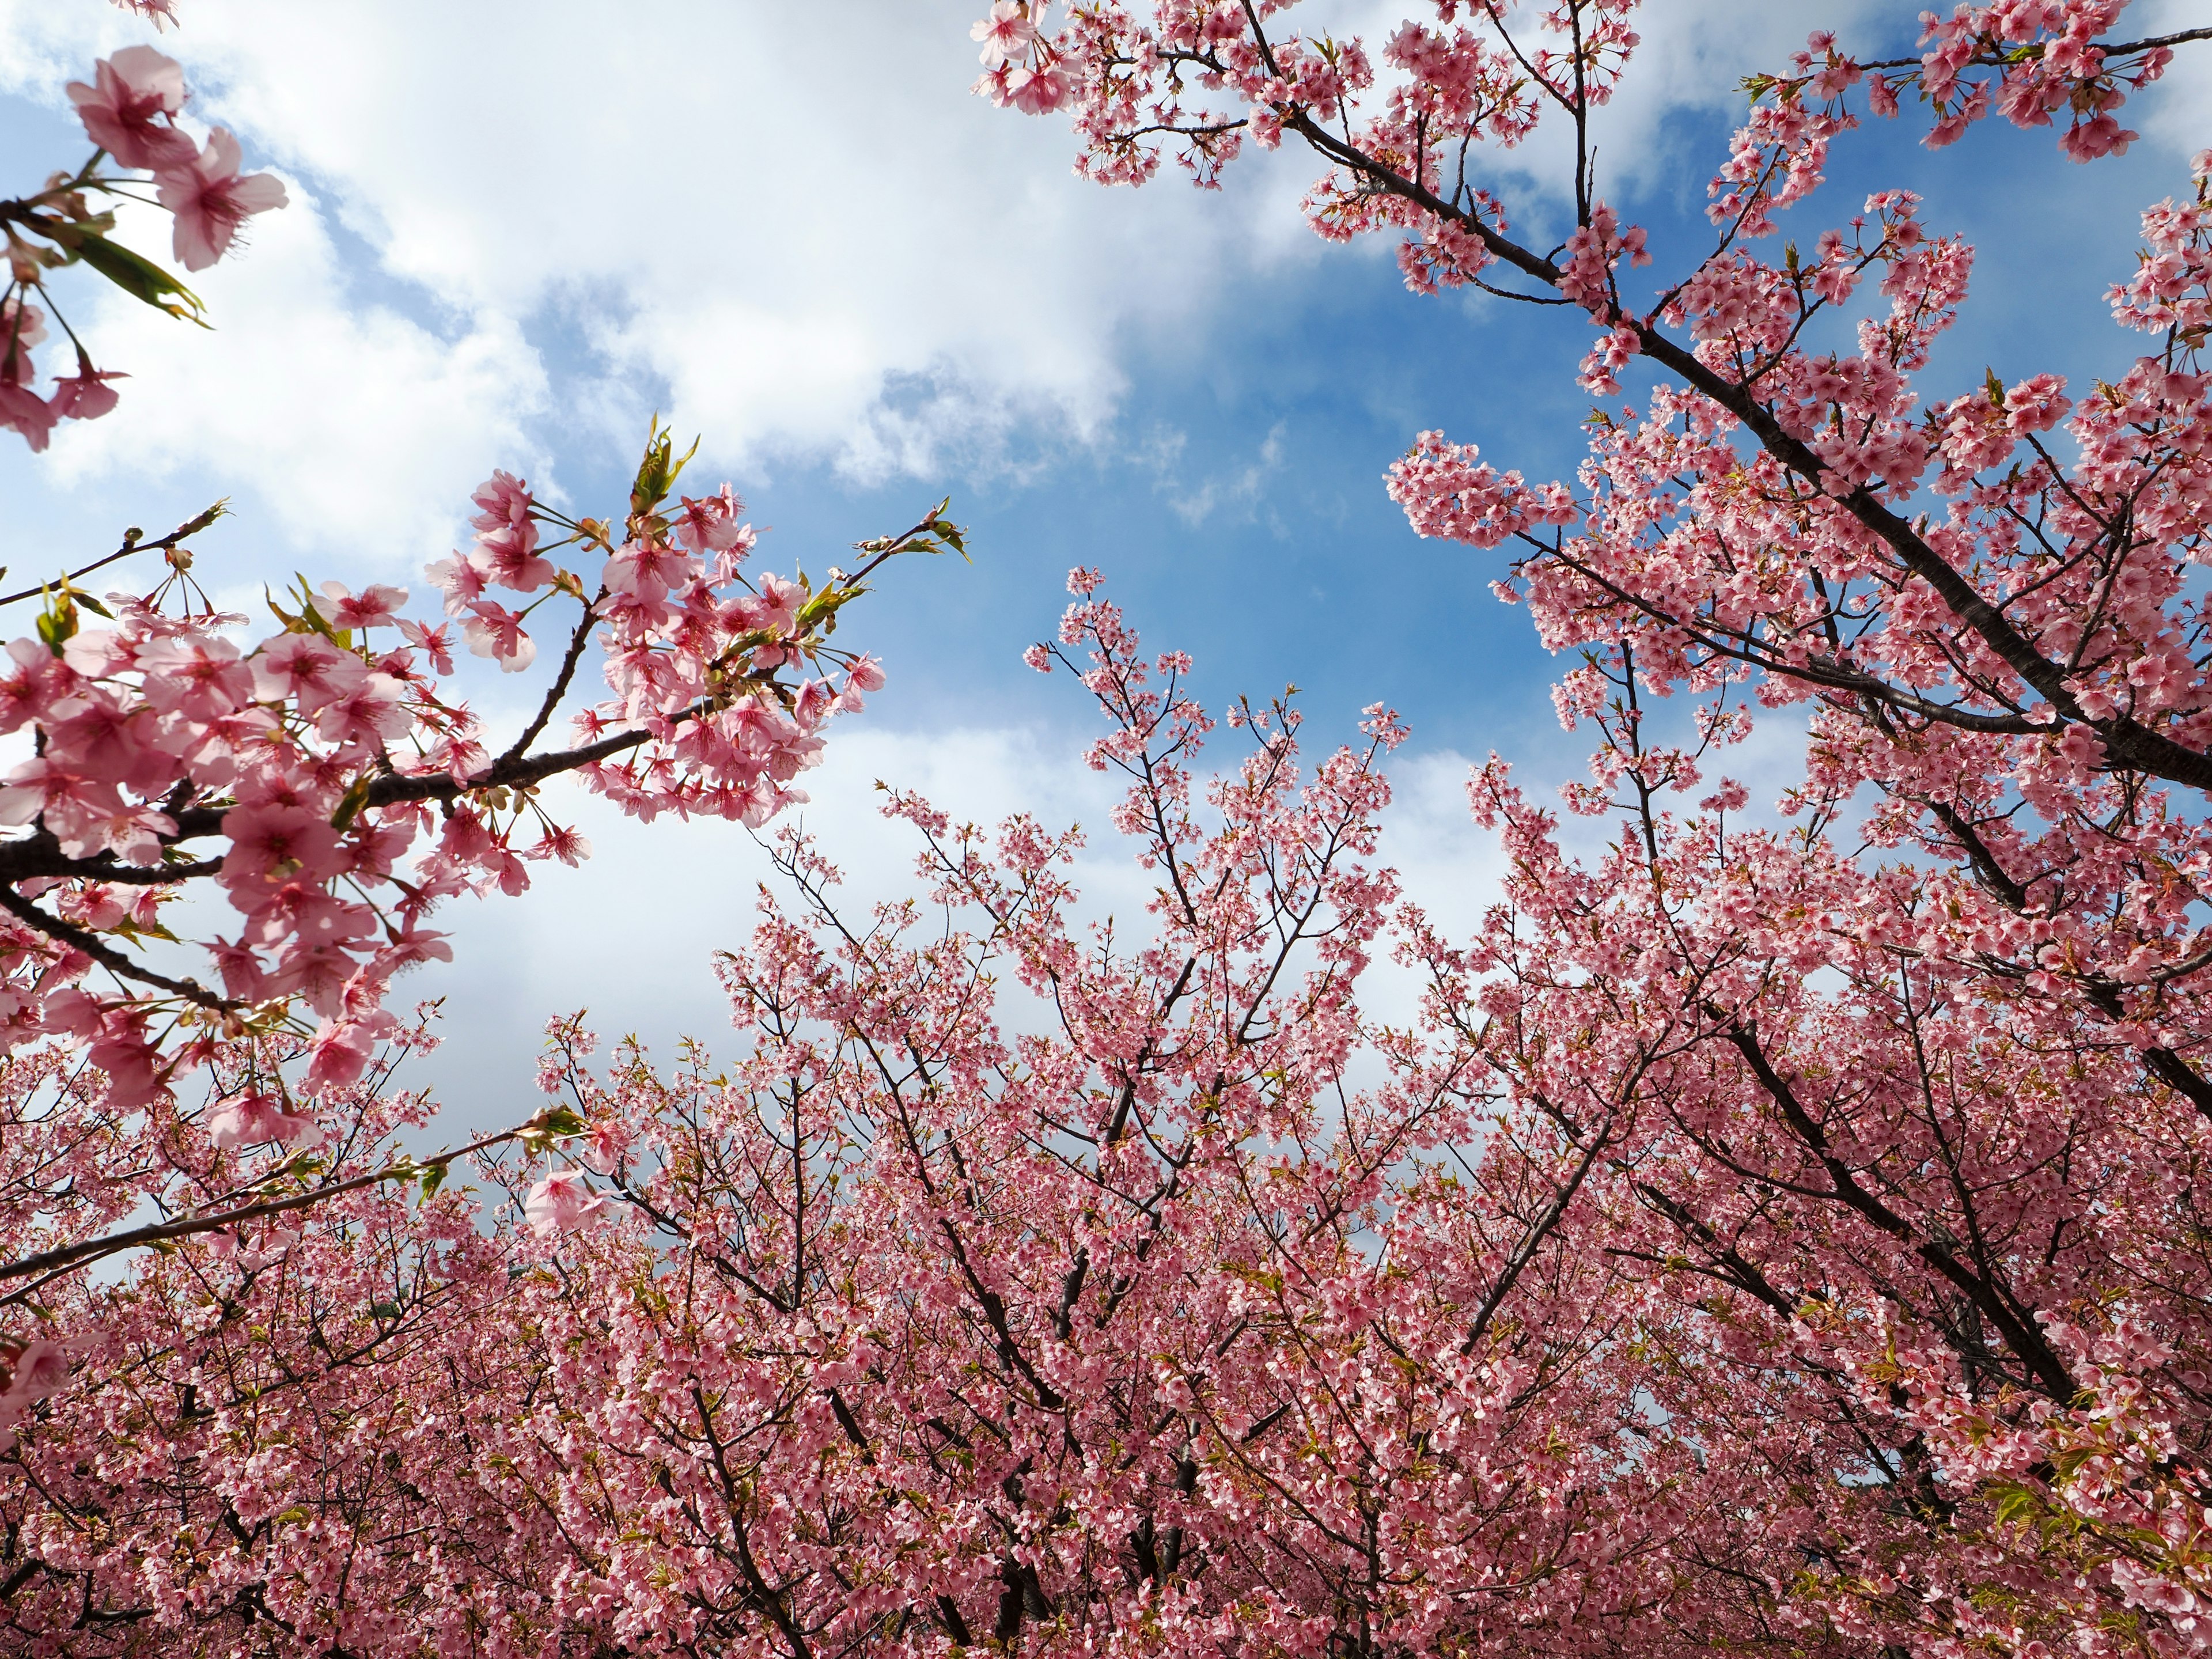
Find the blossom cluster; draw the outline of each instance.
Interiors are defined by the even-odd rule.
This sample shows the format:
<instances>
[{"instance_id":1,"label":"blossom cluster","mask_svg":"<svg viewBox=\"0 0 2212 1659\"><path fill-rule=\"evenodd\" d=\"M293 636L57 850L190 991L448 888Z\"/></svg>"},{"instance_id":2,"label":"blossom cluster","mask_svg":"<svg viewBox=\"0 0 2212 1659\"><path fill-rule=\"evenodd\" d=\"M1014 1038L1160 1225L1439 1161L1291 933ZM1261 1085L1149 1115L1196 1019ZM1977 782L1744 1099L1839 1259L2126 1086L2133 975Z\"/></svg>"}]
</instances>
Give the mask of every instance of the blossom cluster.
<instances>
[{"instance_id":1,"label":"blossom cluster","mask_svg":"<svg viewBox=\"0 0 2212 1659\"><path fill-rule=\"evenodd\" d=\"M203 144L178 123L188 96L180 64L149 46L129 46L97 62L91 82L70 82L67 91L96 150L76 173L57 173L36 193L0 205L8 237L9 282L0 295L0 425L14 429L34 450L45 450L59 420L97 418L114 408L118 395L108 383L120 373L97 369L81 339L62 322L76 355L76 374L56 377L51 393L38 394L33 349L46 341L48 313L62 321L47 283L53 270L82 264L144 301L180 316L198 317L198 298L159 266L110 239L115 213L92 206L94 196L137 199L136 189L151 185L155 201L172 216L173 258L188 272L211 267L237 244L247 218L285 204L284 185L270 173L241 173L242 149L229 130L216 126Z\"/></svg>"},{"instance_id":2,"label":"blossom cluster","mask_svg":"<svg viewBox=\"0 0 2212 1659\"><path fill-rule=\"evenodd\" d=\"M1505 898L1470 945L1417 927L1410 950L1433 988L1425 1031L1474 1034L1504 1097L1496 1131L1586 1157L1511 1210L1577 1226L1628 1275L1605 1304L1650 1349L1640 1415L1696 1437L1701 1489L1796 1540L1788 1563L1689 1568L1669 1626L1707 1649L1790 1639L1917 1654L2205 1651L2212 1590L2201 1560L2208 1446L2191 1197L2212 1115L2206 796L2212 793L2212 670L2201 570L2212 541L2212 377L2205 372L2210 155L2193 162L2189 195L2154 205L2110 294L2116 319L2152 337L2086 386L2035 371L1932 386L1929 365L1964 306L1975 251L1895 187L1808 228L1834 147L1916 93L1939 149L1985 114L2058 133L2073 161L2124 152L2121 106L2207 30L2128 39L2121 0L2014 0L1926 15L1916 57L1870 61L1820 31L1784 72L1753 81L1753 106L1710 184L1711 244L1638 292L1649 240L1603 197L1588 125L1637 49L1632 5L1585 0L1522 9L1440 2L1389 39L1386 80L1346 76L1310 100L1289 70L1316 55L1364 70L1359 43L1300 27L1300 6L1157 3L1018 10L1018 63L1061 75L1086 171L1133 183L1172 152L1206 185L1247 140L1302 139L1326 168L1306 202L1320 234L1396 234L1409 287L1483 286L1587 321L1583 386L1615 399L1632 369L1650 388L1591 415L1589 456L1574 480L1537 483L1433 431L1390 469L1389 489L1418 532L1510 553L1496 589L1527 606L1546 646L1583 659L1556 688L1561 718L1600 737L1567 807L1617 829L1601 855L1581 859L1496 763L1470 785L1478 816L1505 838ZM1547 121L1572 127L1574 224L1554 249L1516 237L1498 155ZM1774 710L1808 740L1773 828L1741 780L1709 775ZM1474 1200L1455 1221L1497 1261L1521 1260Z\"/></svg>"},{"instance_id":3,"label":"blossom cluster","mask_svg":"<svg viewBox=\"0 0 2212 1659\"><path fill-rule=\"evenodd\" d=\"M1453 943L1375 861L1402 725L1376 707L1357 744L1302 764L1295 708L1231 708L1244 754L1213 771L1184 653L1149 653L1092 570L1076 570L1059 635L1030 660L1073 672L1105 718L1091 760L1128 785L1115 818L1153 893L1140 921L1087 921L1072 869L1085 840L1019 813L988 832L897 791L884 809L916 836L922 887L909 902L849 915L833 866L795 832L777 843L787 891L723 963L736 1050L656 1066L633 1041L601 1063L580 1014L549 1023L541 1131L455 1184L356 1185L305 1216L180 1239L115 1297L82 1279L46 1293L82 1357L16 1428L5 1629L32 1644L95 1619L167 1644L544 1651L550 1646L914 1654L1002 1646L1051 1656L1485 1650L1515 1656L1901 1651L2186 1655L2200 1620L2206 1273L2193 1233L2153 1224L2212 1141L2193 1106L2142 1084L2138 1054L2035 998L1977 996L1998 908L1939 871L1932 896L1829 840L1741 825L1742 784L1699 776L1750 729L1725 714L1683 744L1635 735L1620 664L1592 665L1565 700L1606 732L1627 833L1585 862L1494 763L1470 791L1507 855L1504 902ZM339 1091L339 1169L376 1171L415 1103ZM1412 1024L1362 1007L1371 966L1388 951L1423 989ZM0 1078L0 1122L28 1117L47 1078Z\"/></svg>"},{"instance_id":4,"label":"blossom cluster","mask_svg":"<svg viewBox=\"0 0 2212 1659\"><path fill-rule=\"evenodd\" d=\"M830 646L838 610L864 590L858 576L822 588L743 570L756 538L732 491L667 502L680 464L657 433L623 525L568 518L503 472L477 491L472 545L429 568L446 616L410 617L405 590L327 583L270 602L277 631L241 635L246 618L192 607L182 534L164 538L173 576L156 594L95 601L65 580L33 636L11 641L0 665L0 732L34 732L38 750L0 776L0 822L24 829L0 849L10 880L9 952L0 968L0 1043L11 1049L52 1035L84 1043L118 1103L142 1104L236 1033L314 1018L301 1086L311 1096L353 1084L398 1024L383 1005L395 974L451 951L427 921L442 901L466 892L526 890L532 860L580 861L589 843L555 817L541 786L569 772L635 816L703 812L758 825L802 796L793 781L819 757L823 725L884 682L875 661ZM531 664L547 605L564 607L558 669L537 717L499 753L449 684L460 644L514 672ZM217 1115L232 1140L297 1141L281 1084L248 1091ZM235 915L234 930L191 943L174 939L160 912L196 883L212 884ZM608 697L574 715L577 741L567 750L536 747L587 650L600 655ZM878 544L875 562L951 527L936 522ZM171 959L196 950L212 970L211 984L171 970ZM589 580L547 556L565 548L588 561Z\"/></svg>"}]
</instances>

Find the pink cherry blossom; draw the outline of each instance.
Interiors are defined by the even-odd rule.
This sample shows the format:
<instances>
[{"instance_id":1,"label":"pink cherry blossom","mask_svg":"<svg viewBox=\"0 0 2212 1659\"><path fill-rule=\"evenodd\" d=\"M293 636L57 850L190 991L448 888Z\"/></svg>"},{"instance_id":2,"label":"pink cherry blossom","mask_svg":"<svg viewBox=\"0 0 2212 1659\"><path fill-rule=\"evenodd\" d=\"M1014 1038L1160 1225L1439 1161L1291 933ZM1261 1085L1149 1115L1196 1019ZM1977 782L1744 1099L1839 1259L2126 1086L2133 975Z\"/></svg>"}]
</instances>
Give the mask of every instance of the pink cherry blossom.
<instances>
[{"instance_id":1,"label":"pink cherry blossom","mask_svg":"<svg viewBox=\"0 0 2212 1659\"><path fill-rule=\"evenodd\" d=\"M52 1394L67 1383L71 1366L70 1346L43 1337L22 1338L0 1335L0 1431L21 1423L36 1401Z\"/></svg>"},{"instance_id":2,"label":"pink cherry blossom","mask_svg":"<svg viewBox=\"0 0 2212 1659\"><path fill-rule=\"evenodd\" d=\"M302 1151L311 1150L322 1142L323 1132L312 1117L289 1112L281 1098L263 1092L234 1096L216 1105L204 1121L213 1145L226 1150L237 1150L253 1146L273 1143Z\"/></svg>"},{"instance_id":3,"label":"pink cherry blossom","mask_svg":"<svg viewBox=\"0 0 2212 1659\"><path fill-rule=\"evenodd\" d=\"M197 271L213 265L229 249L248 216L283 206L288 199L282 182L266 173L240 175L241 153L236 139L227 129L217 127L211 131L204 149L191 161L165 166L158 173L157 199L174 217L174 256L185 270Z\"/></svg>"},{"instance_id":4,"label":"pink cherry blossom","mask_svg":"<svg viewBox=\"0 0 2212 1659\"><path fill-rule=\"evenodd\" d=\"M349 629L397 625L399 611L408 601L407 589L374 583L356 595L340 582L325 582L319 590L330 605L330 619L334 627Z\"/></svg>"},{"instance_id":5,"label":"pink cherry blossom","mask_svg":"<svg viewBox=\"0 0 2212 1659\"><path fill-rule=\"evenodd\" d=\"M981 61L988 70L1018 62L1025 57L1037 33L1027 14L1027 7L1018 0L995 0L988 16L972 26L971 38L982 43Z\"/></svg>"},{"instance_id":6,"label":"pink cherry blossom","mask_svg":"<svg viewBox=\"0 0 2212 1659\"><path fill-rule=\"evenodd\" d=\"M82 362L78 375L56 380L48 405L56 418L94 419L112 412L118 402L118 394L106 382L128 377L118 371L97 371L87 362Z\"/></svg>"},{"instance_id":7,"label":"pink cherry blossom","mask_svg":"<svg viewBox=\"0 0 2212 1659\"><path fill-rule=\"evenodd\" d=\"M574 1231L602 1217L608 1205L605 1197L593 1196L583 1171L568 1170L551 1173L531 1187L526 1204L526 1216L532 1231L543 1237Z\"/></svg>"},{"instance_id":8,"label":"pink cherry blossom","mask_svg":"<svg viewBox=\"0 0 2212 1659\"><path fill-rule=\"evenodd\" d=\"M449 675L454 671L447 626L427 626L411 619L401 618L397 624L403 636L412 645L424 652L428 659L431 672L440 675Z\"/></svg>"},{"instance_id":9,"label":"pink cherry blossom","mask_svg":"<svg viewBox=\"0 0 2212 1659\"><path fill-rule=\"evenodd\" d=\"M192 167L198 155L198 145L170 120L184 106L185 93L181 64L149 46L131 45L96 63L94 85L72 82L66 89L90 137L125 167L161 171Z\"/></svg>"},{"instance_id":10,"label":"pink cherry blossom","mask_svg":"<svg viewBox=\"0 0 2212 1659\"><path fill-rule=\"evenodd\" d=\"M264 700L277 701L297 698L304 713L313 714L361 685L366 672L356 658L325 639L310 633L284 634L267 641L252 658L257 694Z\"/></svg>"},{"instance_id":11,"label":"pink cherry blossom","mask_svg":"<svg viewBox=\"0 0 2212 1659\"><path fill-rule=\"evenodd\" d=\"M739 547L746 533L742 521L743 502L726 484L720 494L697 500L684 496L674 520L680 540L693 554L703 555Z\"/></svg>"},{"instance_id":12,"label":"pink cherry blossom","mask_svg":"<svg viewBox=\"0 0 2212 1659\"><path fill-rule=\"evenodd\" d=\"M526 669L535 660L536 645L528 634L521 629L522 617L490 600L477 600L469 606L463 630L473 654L495 659L504 672L517 672Z\"/></svg>"}]
</instances>

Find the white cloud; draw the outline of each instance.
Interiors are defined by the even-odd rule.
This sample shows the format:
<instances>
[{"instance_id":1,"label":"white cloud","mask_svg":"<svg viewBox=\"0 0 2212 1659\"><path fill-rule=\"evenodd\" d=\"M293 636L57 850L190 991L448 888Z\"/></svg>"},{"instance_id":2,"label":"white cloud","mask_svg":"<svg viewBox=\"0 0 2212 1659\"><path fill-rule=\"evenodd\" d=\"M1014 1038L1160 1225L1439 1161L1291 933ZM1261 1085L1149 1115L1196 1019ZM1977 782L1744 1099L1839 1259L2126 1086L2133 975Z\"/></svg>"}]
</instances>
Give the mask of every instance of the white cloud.
<instances>
[{"instance_id":1,"label":"white cloud","mask_svg":"<svg viewBox=\"0 0 2212 1659\"><path fill-rule=\"evenodd\" d=\"M1278 421L1266 434L1249 463L1208 474L1193 485L1183 482L1178 466L1187 447L1187 435L1179 430L1158 429L1148 434L1133 452L1133 459L1153 471L1158 489L1168 499L1170 507L1186 525L1196 527L1220 508L1240 510L1248 517L1261 499L1263 488L1280 465L1287 421Z\"/></svg>"},{"instance_id":2,"label":"white cloud","mask_svg":"<svg viewBox=\"0 0 2212 1659\"><path fill-rule=\"evenodd\" d=\"M1158 331L1216 302L1216 275L1249 247L1248 210L1175 188L1105 193L1069 179L1073 141L1063 122L1030 121L971 98L970 0L890 0L824 13L767 1L683 0L619 15L580 2L513 10L404 0L344 14L274 0L198 0L169 43L207 93L205 111L319 188L390 276L483 326L511 329L552 316L574 325L638 415L664 399L707 435L711 459L756 471L776 456L832 457L860 475L977 463L1033 428L1091 433L1121 395L1127 332ZM0 3L0 82L54 94L62 76L118 34L98 7ZM347 297L308 285L297 301L347 313Z\"/></svg>"},{"instance_id":3,"label":"white cloud","mask_svg":"<svg viewBox=\"0 0 2212 1659\"><path fill-rule=\"evenodd\" d=\"M1315 169L1295 149L1241 162L1226 196L1199 196L1171 175L1144 191L1103 191L1071 179L1068 127L993 109L967 91L976 68L966 27L981 0L866 0L829 13L767 0L677 0L618 13L574 0L513 9L399 0L339 14L292 0L193 0L168 44L205 90L202 108L301 178L372 257L382 290L441 320L424 330L348 284L305 193L241 262L208 275L224 333L211 342L146 319L110 337L139 380L106 432L61 452L64 483L135 457L208 466L219 487L252 486L267 455L414 520L451 513L455 478L512 456L548 393L526 337L580 340L590 361L562 408L590 434L630 431L656 406L707 434L708 462L756 475L776 459L833 459L857 477L1008 465L1040 439L1095 436L1120 399L1132 340L1182 338L1282 258L1320 257L1291 204ZM1645 60L1599 125L1606 167L1638 181L1655 176L1666 112L1735 98L1735 76L1788 51L1802 31L1793 9L1743 0L1673 0L1641 15ZM0 0L0 84L58 101L61 82L137 30L122 15L94 4ZM1403 0L1302 10L1296 21L1382 40L1408 9ZM1524 159L1542 177L1559 173L1547 138Z\"/></svg>"},{"instance_id":4,"label":"white cloud","mask_svg":"<svg viewBox=\"0 0 2212 1659\"><path fill-rule=\"evenodd\" d=\"M443 995L447 1048L423 1068L438 1085L453 1126L476 1127L526 1115L538 1033L546 1017L588 1005L592 1026L608 1039L635 1031L665 1060L681 1035L729 1049L728 1010L711 969L715 950L741 946L751 933L761 883L790 897L765 853L742 828L717 820L635 822L574 787L550 793L552 808L590 837L594 854L580 869L533 865L536 884L524 900L453 901L434 924L453 932L456 961L403 979L394 1002ZM1118 790L1080 763L1079 742L1033 728L964 728L937 732L924 744L905 736L863 728L839 732L804 783L811 802L793 814L845 876L837 897L847 915L865 921L874 903L926 895L915 866L922 844L911 825L883 818L878 779L916 790L957 819L993 829L1008 814L1028 811L1050 832L1080 821L1091 835L1075 871L1088 916L1140 920L1153 886L1105 822Z\"/></svg>"},{"instance_id":5,"label":"white cloud","mask_svg":"<svg viewBox=\"0 0 2212 1659\"><path fill-rule=\"evenodd\" d=\"M2212 42L2198 41L2179 47L2160 84L2120 112L2124 123L2138 127L2148 138L2185 159L2212 145L2212 127L2208 127L2204 112L2212 107ZM2207 17L2202 0L2153 0L2129 18L2135 25L2125 31L2133 38L2153 38L2206 25Z\"/></svg>"},{"instance_id":6,"label":"white cloud","mask_svg":"<svg viewBox=\"0 0 2212 1659\"><path fill-rule=\"evenodd\" d=\"M203 273L195 283L221 332L213 338L110 289L94 307L88 331L103 362L128 368L118 412L97 422L65 423L57 433L51 463L55 483L86 493L126 478L137 491L149 476L185 475L212 494L244 485L258 496L263 514L294 546L343 550L365 577L409 579L446 546L455 507L493 465L521 465L536 457L523 423L545 407L544 370L512 319L488 313L436 332L383 305L357 303L316 199L295 182L289 208L254 222L250 252ZM166 215L134 209L122 234L145 248L167 228Z\"/></svg>"}]
</instances>

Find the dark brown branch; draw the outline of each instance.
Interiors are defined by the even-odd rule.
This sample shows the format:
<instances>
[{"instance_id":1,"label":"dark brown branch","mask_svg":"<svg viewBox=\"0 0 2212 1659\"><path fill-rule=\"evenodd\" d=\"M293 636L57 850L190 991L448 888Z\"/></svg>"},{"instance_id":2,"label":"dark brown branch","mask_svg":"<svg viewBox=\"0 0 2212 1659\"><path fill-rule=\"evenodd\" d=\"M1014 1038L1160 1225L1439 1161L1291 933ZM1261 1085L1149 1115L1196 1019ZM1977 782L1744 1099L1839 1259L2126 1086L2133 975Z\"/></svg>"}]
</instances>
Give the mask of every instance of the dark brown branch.
<instances>
[{"instance_id":1,"label":"dark brown branch","mask_svg":"<svg viewBox=\"0 0 2212 1659\"><path fill-rule=\"evenodd\" d=\"M0 1280L28 1277L99 1259L131 1249L150 1246L312 1206L336 1196L391 1180L411 1178L422 1170L443 1167L461 1158L514 1139L530 1130L526 1124L426 1158L413 1159L279 1200L268 1200L216 1214L149 1224L55 1249L0 1266Z\"/></svg>"},{"instance_id":2,"label":"dark brown branch","mask_svg":"<svg viewBox=\"0 0 2212 1659\"><path fill-rule=\"evenodd\" d=\"M2212 40L2212 27L2198 27L2167 35L2112 45L2094 41L2106 60L2196 41ZM1925 67L1923 58L1915 58L1864 62L1857 65L1866 70L1918 70ZM2009 67L2012 60L1984 55L1968 60L1961 68L1988 68ZM2038 46L2027 49L2027 58L2041 58L2045 48Z\"/></svg>"},{"instance_id":3,"label":"dark brown branch","mask_svg":"<svg viewBox=\"0 0 2212 1659\"><path fill-rule=\"evenodd\" d=\"M566 694L597 619L596 605L605 598L608 591L603 586L594 599L585 606L562 659L559 671L531 722L499 759L500 764L519 760L545 728Z\"/></svg>"},{"instance_id":4,"label":"dark brown branch","mask_svg":"<svg viewBox=\"0 0 2212 1659\"><path fill-rule=\"evenodd\" d=\"M230 1012L245 1006L219 996L190 979L179 980L141 966L84 928L46 912L4 882L0 880L0 906L35 930L77 949L119 975L162 989L212 1011Z\"/></svg>"},{"instance_id":5,"label":"dark brown branch","mask_svg":"<svg viewBox=\"0 0 2212 1659\"><path fill-rule=\"evenodd\" d=\"M223 503L219 503L161 538L150 540L128 537L118 549L64 576L62 580L72 584L82 578L136 553L155 550L169 550L179 544L184 539L207 528L224 511ZM0 598L0 607L38 597L50 590L53 584L42 584ZM0 574L4 574L5 567L0 567Z\"/></svg>"},{"instance_id":6,"label":"dark brown branch","mask_svg":"<svg viewBox=\"0 0 2212 1659\"><path fill-rule=\"evenodd\" d=\"M1862 1184L1856 1175L1833 1152L1825 1133L1786 1080L1778 1074L1754 1035L1714 1008L1707 1012L1724 1022L1721 1035L1738 1050L1794 1133L1819 1162L1829 1178L1834 1198L1887 1235L1911 1247L1923 1261L1966 1296L2001 1333L2051 1400L2070 1406L2080 1389L2057 1354L1991 1281L1970 1268L1942 1243L1918 1236L1916 1230Z\"/></svg>"}]
</instances>

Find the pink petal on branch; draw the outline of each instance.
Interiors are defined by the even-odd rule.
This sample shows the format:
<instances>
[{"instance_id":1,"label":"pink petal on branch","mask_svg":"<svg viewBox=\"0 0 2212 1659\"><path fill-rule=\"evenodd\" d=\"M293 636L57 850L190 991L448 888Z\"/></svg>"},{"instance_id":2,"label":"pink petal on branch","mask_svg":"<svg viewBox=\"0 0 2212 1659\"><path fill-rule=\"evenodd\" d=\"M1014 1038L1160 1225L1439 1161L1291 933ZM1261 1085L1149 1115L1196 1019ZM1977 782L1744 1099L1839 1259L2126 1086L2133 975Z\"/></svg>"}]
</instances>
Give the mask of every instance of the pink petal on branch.
<instances>
[{"instance_id":1,"label":"pink petal on branch","mask_svg":"<svg viewBox=\"0 0 2212 1659\"><path fill-rule=\"evenodd\" d=\"M274 1143L307 1151L320 1143L325 1134L319 1125L307 1115L289 1113L280 1097L264 1092L252 1092L227 1097L210 1110L204 1124L215 1145L222 1150L240 1150L248 1146Z\"/></svg>"},{"instance_id":2,"label":"pink petal on branch","mask_svg":"<svg viewBox=\"0 0 2212 1659\"><path fill-rule=\"evenodd\" d=\"M128 46L95 64L95 84L71 82L66 89L89 137L123 167L158 171L191 167L198 151L193 139L169 120L181 109L186 97L181 65L148 46Z\"/></svg>"},{"instance_id":3,"label":"pink petal on branch","mask_svg":"<svg viewBox=\"0 0 2212 1659\"><path fill-rule=\"evenodd\" d=\"M205 149L190 164L160 173L156 199L175 216L173 246L176 258L188 270L198 271L215 264L230 247L247 216L285 205L288 198L283 183L269 173L240 175L241 155L237 140L226 128L211 131Z\"/></svg>"},{"instance_id":4,"label":"pink petal on branch","mask_svg":"<svg viewBox=\"0 0 2212 1659\"><path fill-rule=\"evenodd\" d=\"M582 1170L570 1170L553 1173L532 1186L526 1199L525 1215L532 1231L541 1237L550 1237L578 1228L596 1218L603 1219L607 1200L592 1194Z\"/></svg>"}]
</instances>

